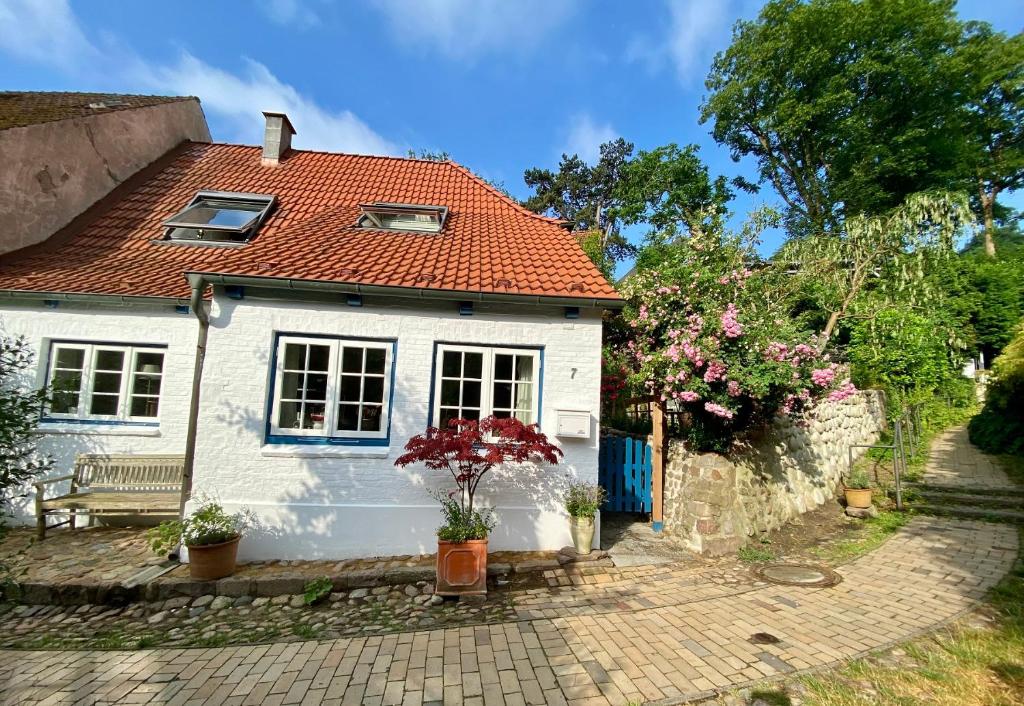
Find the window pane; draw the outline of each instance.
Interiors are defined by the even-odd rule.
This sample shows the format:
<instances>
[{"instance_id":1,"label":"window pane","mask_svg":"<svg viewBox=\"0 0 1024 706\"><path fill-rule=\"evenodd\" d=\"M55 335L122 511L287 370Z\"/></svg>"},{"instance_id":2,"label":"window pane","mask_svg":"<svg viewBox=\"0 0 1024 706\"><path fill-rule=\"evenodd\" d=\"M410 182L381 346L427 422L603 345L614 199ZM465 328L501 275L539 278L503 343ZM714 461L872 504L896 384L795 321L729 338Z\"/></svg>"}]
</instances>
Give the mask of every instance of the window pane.
<instances>
[{"instance_id":1,"label":"window pane","mask_svg":"<svg viewBox=\"0 0 1024 706\"><path fill-rule=\"evenodd\" d=\"M354 375L343 375L341 380L340 391L340 401L357 402L360 400L360 376Z\"/></svg>"},{"instance_id":2,"label":"window pane","mask_svg":"<svg viewBox=\"0 0 1024 706\"><path fill-rule=\"evenodd\" d=\"M158 376L152 376L144 374L136 374L133 387L132 394L153 395L159 395L161 384L161 378Z\"/></svg>"},{"instance_id":3,"label":"window pane","mask_svg":"<svg viewBox=\"0 0 1024 706\"><path fill-rule=\"evenodd\" d=\"M483 353L470 353L465 353L464 370L464 377L469 378L482 379L483 357Z\"/></svg>"},{"instance_id":4,"label":"window pane","mask_svg":"<svg viewBox=\"0 0 1024 706\"><path fill-rule=\"evenodd\" d=\"M157 397L133 397L131 401L131 406L130 415L134 417L156 417L158 414L158 403L159 401Z\"/></svg>"},{"instance_id":5,"label":"window pane","mask_svg":"<svg viewBox=\"0 0 1024 706\"><path fill-rule=\"evenodd\" d=\"M516 356L516 380L523 381L533 381L533 356Z\"/></svg>"},{"instance_id":6,"label":"window pane","mask_svg":"<svg viewBox=\"0 0 1024 706\"><path fill-rule=\"evenodd\" d=\"M513 362L514 356L502 354L495 355L495 379L500 380L512 380Z\"/></svg>"},{"instance_id":7,"label":"window pane","mask_svg":"<svg viewBox=\"0 0 1024 706\"><path fill-rule=\"evenodd\" d=\"M521 410L532 410L533 402L533 396L532 391L533 385L529 383L517 383L515 386L515 408Z\"/></svg>"},{"instance_id":8,"label":"window pane","mask_svg":"<svg viewBox=\"0 0 1024 706\"><path fill-rule=\"evenodd\" d=\"M288 370L305 370L306 348L305 344L288 343L285 345L284 368Z\"/></svg>"},{"instance_id":9,"label":"window pane","mask_svg":"<svg viewBox=\"0 0 1024 706\"><path fill-rule=\"evenodd\" d=\"M307 400L326 400L327 388L327 375L320 373L309 373L306 377L306 385L305 396Z\"/></svg>"},{"instance_id":10,"label":"window pane","mask_svg":"<svg viewBox=\"0 0 1024 706\"><path fill-rule=\"evenodd\" d=\"M94 376L93 388L94 392L105 393L120 393L121 373L97 372Z\"/></svg>"},{"instance_id":11,"label":"window pane","mask_svg":"<svg viewBox=\"0 0 1024 706\"><path fill-rule=\"evenodd\" d=\"M89 412L90 414L112 416L117 414L118 410L118 395L110 395L94 394L92 397Z\"/></svg>"},{"instance_id":12,"label":"window pane","mask_svg":"<svg viewBox=\"0 0 1024 706\"><path fill-rule=\"evenodd\" d=\"M316 403L308 403L304 406L303 425L303 429L323 429L325 405Z\"/></svg>"},{"instance_id":13,"label":"window pane","mask_svg":"<svg viewBox=\"0 0 1024 706\"><path fill-rule=\"evenodd\" d=\"M385 371L385 365L386 351L383 349L369 348L366 351L366 372L372 374L383 374Z\"/></svg>"},{"instance_id":14,"label":"window pane","mask_svg":"<svg viewBox=\"0 0 1024 706\"><path fill-rule=\"evenodd\" d=\"M281 395L282 399L302 399L303 374L287 372L283 374L282 381Z\"/></svg>"},{"instance_id":15,"label":"window pane","mask_svg":"<svg viewBox=\"0 0 1024 706\"><path fill-rule=\"evenodd\" d=\"M382 406L378 405L364 405L362 409L361 431L380 431L382 419Z\"/></svg>"},{"instance_id":16,"label":"window pane","mask_svg":"<svg viewBox=\"0 0 1024 706\"><path fill-rule=\"evenodd\" d=\"M458 405L460 394L460 383L456 380L443 380L441 387L441 404L447 406Z\"/></svg>"},{"instance_id":17,"label":"window pane","mask_svg":"<svg viewBox=\"0 0 1024 706\"><path fill-rule=\"evenodd\" d=\"M299 411L301 403L297 402L283 402L280 404L279 427L284 429L299 428L298 419Z\"/></svg>"},{"instance_id":18,"label":"window pane","mask_svg":"<svg viewBox=\"0 0 1024 706\"><path fill-rule=\"evenodd\" d=\"M504 419L511 417L511 411L507 410L495 410L492 415L497 418Z\"/></svg>"},{"instance_id":19,"label":"window pane","mask_svg":"<svg viewBox=\"0 0 1024 706\"><path fill-rule=\"evenodd\" d=\"M481 383L477 381L466 381L463 383L462 396L462 405L465 407L479 407L481 396Z\"/></svg>"},{"instance_id":20,"label":"window pane","mask_svg":"<svg viewBox=\"0 0 1024 706\"><path fill-rule=\"evenodd\" d=\"M308 369L316 371L327 371L328 367L330 352L330 347L322 345L311 345L309 348L309 360Z\"/></svg>"},{"instance_id":21,"label":"window pane","mask_svg":"<svg viewBox=\"0 0 1024 706\"><path fill-rule=\"evenodd\" d=\"M339 405L338 422L338 430L345 431L355 431L358 429L359 411L359 405L344 404Z\"/></svg>"},{"instance_id":22,"label":"window pane","mask_svg":"<svg viewBox=\"0 0 1024 706\"><path fill-rule=\"evenodd\" d=\"M374 402L378 403L383 402L384 388L384 377L367 377L364 379L363 402Z\"/></svg>"},{"instance_id":23,"label":"window pane","mask_svg":"<svg viewBox=\"0 0 1024 706\"><path fill-rule=\"evenodd\" d=\"M473 420L480 420L480 410L476 409L462 409L462 417L466 419Z\"/></svg>"},{"instance_id":24,"label":"window pane","mask_svg":"<svg viewBox=\"0 0 1024 706\"><path fill-rule=\"evenodd\" d=\"M436 426L441 429L446 429L450 420L458 418L458 410L450 408L442 408L440 411L439 419Z\"/></svg>"},{"instance_id":25,"label":"window pane","mask_svg":"<svg viewBox=\"0 0 1024 706\"><path fill-rule=\"evenodd\" d=\"M68 392L64 393L53 393L49 408L51 413L62 414L75 414L78 412L79 396L78 392Z\"/></svg>"},{"instance_id":26,"label":"window pane","mask_svg":"<svg viewBox=\"0 0 1024 706\"><path fill-rule=\"evenodd\" d=\"M345 347L343 351L342 360L342 371L348 373L358 373L362 372L363 353L364 349L358 348Z\"/></svg>"},{"instance_id":27,"label":"window pane","mask_svg":"<svg viewBox=\"0 0 1024 706\"><path fill-rule=\"evenodd\" d=\"M494 385L494 397L493 406L497 409L510 409L512 406L512 388L513 384L510 382L496 382Z\"/></svg>"},{"instance_id":28,"label":"window pane","mask_svg":"<svg viewBox=\"0 0 1024 706\"><path fill-rule=\"evenodd\" d=\"M80 371L66 370L55 370L51 385L55 392L78 392L81 387L81 383L82 375Z\"/></svg>"},{"instance_id":29,"label":"window pane","mask_svg":"<svg viewBox=\"0 0 1024 706\"><path fill-rule=\"evenodd\" d=\"M85 351L81 349L62 348L58 348L56 355L56 367L61 368L68 368L81 370L83 367Z\"/></svg>"},{"instance_id":30,"label":"window pane","mask_svg":"<svg viewBox=\"0 0 1024 706\"><path fill-rule=\"evenodd\" d=\"M152 353L140 352L136 354L135 369L136 372L152 375L157 375L162 373L163 353Z\"/></svg>"},{"instance_id":31,"label":"window pane","mask_svg":"<svg viewBox=\"0 0 1024 706\"><path fill-rule=\"evenodd\" d=\"M97 370L118 371L123 370L124 355L123 351L101 350L96 352L95 361L95 367Z\"/></svg>"},{"instance_id":32,"label":"window pane","mask_svg":"<svg viewBox=\"0 0 1024 706\"><path fill-rule=\"evenodd\" d=\"M446 351L443 353L442 372L442 376L455 378L460 377L461 371L461 353L456 351Z\"/></svg>"},{"instance_id":33,"label":"window pane","mask_svg":"<svg viewBox=\"0 0 1024 706\"><path fill-rule=\"evenodd\" d=\"M515 411L515 417L525 424L533 424L532 412L528 411Z\"/></svg>"}]
</instances>

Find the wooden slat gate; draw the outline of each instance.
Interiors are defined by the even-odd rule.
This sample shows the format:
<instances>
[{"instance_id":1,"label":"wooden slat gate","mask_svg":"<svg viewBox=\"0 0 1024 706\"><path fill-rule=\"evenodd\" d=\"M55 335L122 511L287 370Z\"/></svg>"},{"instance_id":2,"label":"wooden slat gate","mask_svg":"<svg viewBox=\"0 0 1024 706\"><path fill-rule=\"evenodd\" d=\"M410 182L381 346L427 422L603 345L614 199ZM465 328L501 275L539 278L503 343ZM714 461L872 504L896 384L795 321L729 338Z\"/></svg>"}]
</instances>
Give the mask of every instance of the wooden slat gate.
<instances>
[{"instance_id":1,"label":"wooden slat gate","mask_svg":"<svg viewBox=\"0 0 1024 706\"><path fill-rule=\"evenodd\" d=\"M607 495L603 510L625 512L652 513L652 465L653 451L645 438L636 438L609 434L601 436L599 458L599 483L605 490Z\"/></svg>"}]
</instances>

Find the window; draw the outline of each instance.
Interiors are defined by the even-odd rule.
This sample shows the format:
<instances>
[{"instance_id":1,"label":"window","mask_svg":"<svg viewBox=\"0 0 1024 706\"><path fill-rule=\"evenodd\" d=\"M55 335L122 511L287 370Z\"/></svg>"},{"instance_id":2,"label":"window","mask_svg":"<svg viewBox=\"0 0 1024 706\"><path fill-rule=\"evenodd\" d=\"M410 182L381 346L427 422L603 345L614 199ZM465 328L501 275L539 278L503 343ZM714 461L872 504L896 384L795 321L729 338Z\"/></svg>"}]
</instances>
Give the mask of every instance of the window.
<instances>
[{"instance_id":1,"label":"window","mask_svg":"<svg viewBox=\"0 0 1024 706\"><path fill-rule=\"evenodd\" d=\"M273 436L367 439L387 439L394 346L394 342L288 336L280 336L277 345L274 389L270 431Z\"/></svg>"},{"instance_id":2,"label":"window","mask_svg":"<svg viewBox=\"0 0 1024 706\"><path fill-rule=\"evenodd\" d=\"M443 228L448 212L447 207L438 206L403 204L377 202L370 204L360 204L360 208L363 214L358 222L361 227L395 230L402 230L418 232L440 232Z\"/></svg>"},{"instance_id":3,"label":"window","mask_svg":"<svg viewBox=\"0 0 1024 706\"><path fill-rule=\"evenodd\" d=\"M505 418L514 416L528 425L539 421L539 390L541 350L534 349L497 348L440 344L437 348L437 358L435 362L435 395L432 418L434 425L443 428L449 420L457 418L478 419L492 414L497 417Z\"/></svg>"},{"instance_id":4,"label":"window","mask_svg":"<svg viewBox=\"0 0 1024 706\"><path fill-rule=\"evenodd\" d=\"M251 239L275 202L275 196L226 192L200 191L186 208L163 223L166 229L166 239L176 241L195 241L211 243L244 243Z\"/></svg>"},{"instance_id":5,"label":"window","mask_svg":"<svg viewBox=\"0 0 1024 706\"><path fill-rule=\"evenodd\" d=\"M159 411L165 352L163 348L107 344L95 344L72 342L55 342L51 344L49 372L47 382L51 397L45 415L47 420L80 420L84 421L156 423Z\"/></svg>"}]
</instances>

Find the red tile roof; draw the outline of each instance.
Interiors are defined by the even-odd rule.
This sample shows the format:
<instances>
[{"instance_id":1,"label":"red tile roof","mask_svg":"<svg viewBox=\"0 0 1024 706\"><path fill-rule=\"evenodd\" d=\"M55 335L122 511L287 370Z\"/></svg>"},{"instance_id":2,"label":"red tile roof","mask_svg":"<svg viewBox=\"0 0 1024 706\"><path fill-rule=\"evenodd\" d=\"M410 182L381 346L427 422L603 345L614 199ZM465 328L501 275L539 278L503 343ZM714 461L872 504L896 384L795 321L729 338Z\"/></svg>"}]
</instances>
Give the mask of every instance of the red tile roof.
<instances>
[{"instance_id":1,"label":"red tile roof","mask_svg":"<svg viewBox=\"0 0 1024 706\"><path fill-rule=\"evenodd\" d=\"M584 253L574 236L553 220L528 211L456 163L295 150L278 167L262 166L260 147L189 143L163 166L115 192L115 201L82 227L57 235L44 243L0 257L0 290L10 290L171 297L188 297L189 289L184 272L193 272L339 282L439 290L619 300L618 294ZM161 222L183 209L200 189L277 195L278 204L254 238L243 247L231 248L162 242ZM382 231L356 227L360 203L379 201L447 206L450 210L444 230L440 234Z\"/></svg>"},{"instance_id":2,"label":"red tile roof","mask_svg":"<svg viewBox=\"0 0 1024 706\"><path fill-rule=\"evenodd\" d=\"M104 113L198 99L193 97L155 96L99 93L7 91L0 91L0 130L68 119L86 117Z\"/></svg>"}]
</instances>

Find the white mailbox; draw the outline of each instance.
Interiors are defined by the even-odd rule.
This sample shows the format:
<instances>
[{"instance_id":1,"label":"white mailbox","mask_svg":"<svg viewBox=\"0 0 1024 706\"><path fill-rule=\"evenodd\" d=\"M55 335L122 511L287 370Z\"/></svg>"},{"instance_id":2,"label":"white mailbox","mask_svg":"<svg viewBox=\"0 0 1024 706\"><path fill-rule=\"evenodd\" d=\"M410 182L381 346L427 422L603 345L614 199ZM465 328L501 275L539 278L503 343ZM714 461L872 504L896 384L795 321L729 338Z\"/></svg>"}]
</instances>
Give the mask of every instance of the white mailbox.
<instances>
[{"instance_id":1,"label":"white mailbox","mask_svg":"<svg viewBox=\"0 0 1024 706\"><path fill-rule=\"evenodd\" d=\"M589 410L572 410L556 409L557 425L557 430L556 435L560 437L577 438L585 439L590 438L591 422L591 415Z\"/></svg>"}]
</instances>

